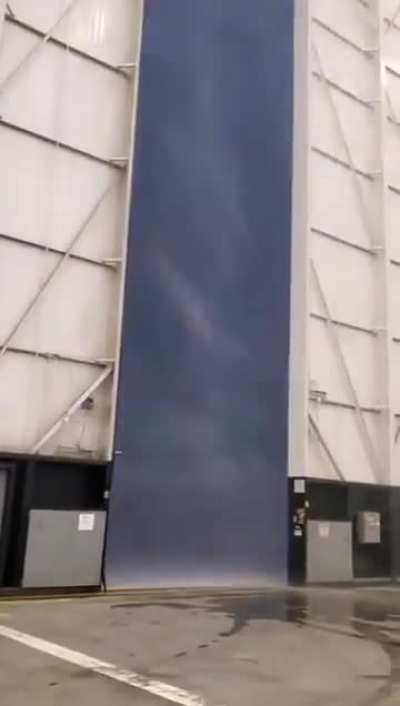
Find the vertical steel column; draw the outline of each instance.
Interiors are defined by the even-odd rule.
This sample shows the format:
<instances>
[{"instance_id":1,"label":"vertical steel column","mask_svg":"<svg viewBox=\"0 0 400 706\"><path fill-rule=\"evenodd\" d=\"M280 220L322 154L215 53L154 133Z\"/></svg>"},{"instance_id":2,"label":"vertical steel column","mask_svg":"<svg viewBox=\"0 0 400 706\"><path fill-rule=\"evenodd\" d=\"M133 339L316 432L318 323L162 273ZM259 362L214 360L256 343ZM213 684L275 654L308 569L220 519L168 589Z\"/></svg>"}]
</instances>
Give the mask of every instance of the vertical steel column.
<instances>
[{"instance_id":1,"label":"vertical steel column","mask_svg":"<svg viewBox=\"0 0 400 706\"><path fill-rule=\"evenodd\" d=\"M137 54L128 70L133 71L132 102L132 114L130 136L128 148L129 160L126 175L125 209L123 239L121 253L121 259L117 322L117 329L115 343L113 383L111 398L111 418L109 428L107 447L108 460L112 459L113 452L116 418L121 348L124 312L125 284L129 234L131 218L131 202L134 189L133 182L133 167L136 133L136 126L139 88L141 50L144 15L144 0L139 0L139 30L137 42Z\"/></svg>"},{"instance_id":2,"label":"vertical steel column","mask_svg":"<svg viewBox=\"0 0 400 706\"><path fill-rule=\"evenodd\" d=\"M0 0L0 42L2 38L3 27L4 23L4 19L6 11L6 0Z\"/></svg>"},{"instance_id":3,"label":"vertical steel column","mask_svg":"<svg viewBox=\"0 0 400 706\"><path fill-rule=\"evenodd\" d=\"M309 202L310 174L310 115L311 45L311 21L310 0L295 0L295 13L294 112L293 176L292 209L291 278L290 339L289 384L289 437L288 466L289 476L305 476L308 471L308 453L309 386L308 382L309 372L310 244Z\"/></svg>"},{"instance_id":4,"label":"vertical steel column","mask_svg":"<svg viewBox=\"0 0 400 706\"><path fill-rule=\"evenodd\" d=\"M382 402L381 427L382 455L384 474L381 483L390 485L393 475L393 462L394 440L395 436L391 378L392 368L392 340L393 336L391 320L390 301L390 259L387 217L388 184L386 156L387 144L387 116L385 42L385 23L384 0L374 0L374 9L376 26L377 46L373 55L376 66L377 86L378 91L376 107L377 134L378 138L378 174L376 178L378 204L376 230L377 265L378 321L378 339L381 375Z\"/></svg>"}]
</instances>

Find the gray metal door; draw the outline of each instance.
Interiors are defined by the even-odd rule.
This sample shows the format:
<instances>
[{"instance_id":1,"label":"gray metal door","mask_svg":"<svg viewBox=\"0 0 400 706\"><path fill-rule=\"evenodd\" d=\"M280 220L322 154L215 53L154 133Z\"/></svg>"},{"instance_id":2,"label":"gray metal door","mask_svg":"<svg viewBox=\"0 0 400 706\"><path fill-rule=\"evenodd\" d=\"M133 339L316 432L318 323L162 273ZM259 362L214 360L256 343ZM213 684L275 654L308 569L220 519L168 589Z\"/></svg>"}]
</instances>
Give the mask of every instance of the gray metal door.
<instances>
[{"instance_id":1,"label":"gray metal door","mask_svg":"<svg viewBox=\"0 0 400 706\"><path fill-rule=\"evenodd\" d=\"M99 584L101 579L101 569L105 524L105 512L98 512L34 510L30 512L28 538L23 577L23 587L42 587L95 586Z\"/></svg>"},{"instance_id":2,"label":"gray metal door","mask_svg":"<svg viewBox=\"0 0 400 706\"><path fill-rule=\"evenodd\" d=\"M346 582L353 580L352 541L352 527L351 522L307 521L307 582Z\"/></svg>"}]
</instances>

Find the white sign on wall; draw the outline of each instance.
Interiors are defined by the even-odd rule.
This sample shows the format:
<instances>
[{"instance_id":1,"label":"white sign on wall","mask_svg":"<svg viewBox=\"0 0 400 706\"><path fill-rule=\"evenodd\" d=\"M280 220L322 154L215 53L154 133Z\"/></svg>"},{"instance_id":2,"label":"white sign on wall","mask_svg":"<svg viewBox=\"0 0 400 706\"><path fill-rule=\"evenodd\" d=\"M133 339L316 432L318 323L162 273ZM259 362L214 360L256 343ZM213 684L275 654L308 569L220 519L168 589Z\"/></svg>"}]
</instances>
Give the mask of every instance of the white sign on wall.
<instances>
[{"instance_id":1,"label":"white sign on wall","mask_svg":"<svg viewBox=\"0 0 400 706\"><path fill-rule=\"evenodd\" d=\"M78 531L93 531L95 524L95 513L79 513Z\"/></svg>"}]
</instances>

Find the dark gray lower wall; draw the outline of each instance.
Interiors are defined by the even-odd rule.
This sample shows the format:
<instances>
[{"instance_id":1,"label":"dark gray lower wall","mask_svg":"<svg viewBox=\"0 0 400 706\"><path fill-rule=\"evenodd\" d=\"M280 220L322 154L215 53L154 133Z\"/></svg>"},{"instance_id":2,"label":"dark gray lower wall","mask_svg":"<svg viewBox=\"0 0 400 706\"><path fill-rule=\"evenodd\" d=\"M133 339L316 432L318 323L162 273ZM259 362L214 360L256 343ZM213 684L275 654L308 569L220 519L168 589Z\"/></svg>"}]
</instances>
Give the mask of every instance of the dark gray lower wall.
<instances>
[{"instance_id":1,"label":"dark gray lower wall","mask_svg":"<svg viewBox=\"0 0 400 706\"><path fill-rule=\"evenodd\" d=\"M91 513L105 517L107 509L106 490L108 490L110 470L108 466L95 463L84 463L53 458L25 457L8 455L0 458L0 591L21 588L27 549L29 542L29 525L32 512L41 511L52 514L57 513ZM62 583L60 576L50 583L59 587L79 585L79 576L73 571L74 553L71 548L71 565L67 563L66 584ZM92 585L100 585L101 558L97 552L97 557L89 557L88 562L97 561L97 576ZM50 587L48 577L39 573L37 577L42 587ZM41 541L46 545L46 533L42 533ZM94 527L99 543L102 539ZM43 546L42 552L46 554L48 547ZM92 538L83 539L91 544Z\"/></svg>"},{"instance_id":2,"label":"dark gray lower wall","mask_svg":"<svg viewBox=\"0 0 400 706\"><path fill-rule=\"evenodd\" d=\"M106 574L109 585L223 584L285 579L287 558L287 434L291 201L293 0L148 0L146 4L126 302L115 463L106 555Z\"/></svg>"},{"instance_id":3,"label":"dark gray lower wall","mask_svg":"<svg viewBox=\"0 0 400 706\"><path fill-rule=\"evenodd\" d=\"M304 583L306 579L306 562L307 524L308 520L316 520L324 523L335 522L346 522L352 524L352 546L353 578L365 580L370 579L386 579L400 576L400 488L358 483L348 483L309 478L304 480L304 493L299 494L294 492L294 480L289 480L290 505L289 522L289 576L293 583ZM363 544L358 541L356 525L358 512L378 512L381 519L381 541L377 544ZM335 556L331 559L335 564Z\"/></svg>"}]
</instances>

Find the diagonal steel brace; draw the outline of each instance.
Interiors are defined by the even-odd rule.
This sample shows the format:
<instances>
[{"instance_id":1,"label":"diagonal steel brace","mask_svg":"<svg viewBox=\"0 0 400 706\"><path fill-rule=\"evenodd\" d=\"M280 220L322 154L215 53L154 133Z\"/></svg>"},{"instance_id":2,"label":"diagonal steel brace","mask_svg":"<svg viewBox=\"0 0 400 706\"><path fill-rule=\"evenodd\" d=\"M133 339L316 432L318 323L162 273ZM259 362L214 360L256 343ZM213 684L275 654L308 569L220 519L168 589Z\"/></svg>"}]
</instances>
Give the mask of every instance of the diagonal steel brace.
<instances>
[{"instance_id":1,"label":"diagonal steel brace","mask_svg":"<svg viewBox=\"0 0 400 706\"><path fill-rule=\"evenodd\" d=\"M42 448L59 430L64 424L68 422L75 412L79 409L86 398L93 394L113 372L113 365L109 365L95 380L68 408L56 421L44 435L34 444L30 450L30 453L37 454Z\"/></svg>"},{"instance_id":2,"label":"diagonal steel brace","mask_svg":"<svg viewBox=\"0 0 400 706\"><path fill-rule=\"evenodd\" d=\"M115 181L113 181L102 194L96 202L72 239L68 247L63 254L54 267L46 277L31 300L17 320L0 348L0 359L4 356L7 350L18 331L25 320L34 307L36 303L55 276L59 270L69 257L74 247L104 200L107 195L115 186Z\"/></svg>"},{"instance_id":3,"label":"diagonal steel brace","mask_svg":"<svg viewBox=\"0 0 400 706\"><path fill-rule=\"evenodd\" d=\"M57 20L47 32L45 36L41 38L39 42L35 43L28 53L24 56L20 63L4 78L0 85L0 96L2 95L8 85L33 58L37 53L49 40L55 31L61 23L72 10L81 0L71 0L70 4L67 7L62 13ZM12 17L15 13L11 13Z\"/></svg>"},{"instance_id":4,"label":"diagonal steel brace","mask_svg":"<svg viewBox=\"0 0 400 706\"><path fill-rule=\"evenodd\" d=\"M326 319L326 323L337 358L354 406L361 439L367 456L370 460L376 481L378 482L382 476L380 464L378 461L377 454L368 429L361 407L355 387L342 350L335 325L334 325L329 306L317 271L313 259L310 260L311 270Z\"/></svg>"},{"instance_id":5,"label":"diagonal steel brace","mask_svg":"<svg viewBox=\"0 0 400 706\"><path fill-rule=\"evenodd\" d=\"M316 421L311 412L309 412L309 421L310 427L319 442L324 450L326 455L339 479L343 481L346 479L329 446Z\"/></svg>"},{"instance_id":6,"label":"diagonal steel brace","mask_svg":"<svg viewBox=\"0 0 400 706\"><path fill-rule=\"evenodd\" d=\"M375 246L374 236L371 230L366 203L358 176L358 171L353 158L352 154L342 123L332 92L330 84L322 62L321 55L314 40L312 46L318 65L318 69L323 81L328 99L333 113L337 128L351 171L353 175L354 183L363 221L371 246Z\"/></svg>"}]
</instances>

